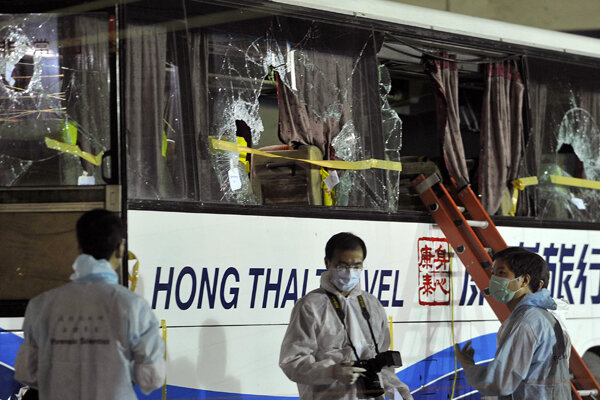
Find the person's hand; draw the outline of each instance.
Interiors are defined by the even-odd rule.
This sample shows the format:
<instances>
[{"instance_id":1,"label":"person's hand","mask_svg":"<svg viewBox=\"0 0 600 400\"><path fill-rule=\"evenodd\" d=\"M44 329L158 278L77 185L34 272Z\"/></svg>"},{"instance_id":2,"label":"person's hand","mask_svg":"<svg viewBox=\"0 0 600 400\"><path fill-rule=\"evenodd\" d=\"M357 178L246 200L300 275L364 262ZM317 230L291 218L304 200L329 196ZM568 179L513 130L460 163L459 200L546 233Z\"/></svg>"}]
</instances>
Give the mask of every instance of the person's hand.
<instances>
[{"instance_id":1,"label":"person's hand","mask_svg":"<svg viewBox=\"0 0 600 400\"><path fill-rule=\"evenodd\" d=\"M400 386L396 388L400 394L403 400L414 400L412 395L411 395L409 387L406 384L402 383L402 386Z\"/></svg>"},{"instance_id":2,"label":"person's hand","mask_svg":"<svg viewBox=\"0 0 600 400\"><path fill-rule=\"evenodd\" d=\"M475 364L474 361L474 350L471 346L471 342L472 341L468 340L461 350L459 344L454 344L454 348L456 356L459 362L464 369L471 366Z\"/></svg>"},{"instance_id":3,"label":"person's hand","mask_svg":"<svg viewBox=\"0 0 600 400\"><path fill-rule=\"evenodd\" d=\"M395 391L399 391L398 392L401 396L403 400L414 400L413 396L411 395L410 390L408 386L402 382L399 382L402 384L399 386L388 389L386 389L385 394L385 398L387 399L391 399L393 400L395 397Z\"/></svg>"},{"instance_id":4,"label":"person's hand","mask_svg":"<svg viewBox=\"0 0 600 400\"><path fill-rule=\"evenodd\" d=\"M355 367L346 363L336 364L331 367L331 376L338 381L347 384L352 384L356 382L361 373L366 372L365 368Z\"/></svg>"}]
</instances>

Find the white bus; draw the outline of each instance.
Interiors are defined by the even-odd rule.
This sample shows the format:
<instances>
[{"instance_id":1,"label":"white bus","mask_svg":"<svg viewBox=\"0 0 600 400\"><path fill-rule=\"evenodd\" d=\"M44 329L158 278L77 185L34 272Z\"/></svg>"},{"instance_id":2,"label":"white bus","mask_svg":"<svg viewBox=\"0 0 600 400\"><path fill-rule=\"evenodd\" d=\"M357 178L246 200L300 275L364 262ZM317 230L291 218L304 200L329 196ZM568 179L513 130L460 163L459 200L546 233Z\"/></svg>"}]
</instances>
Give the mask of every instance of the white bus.
<instances>
[{"instance_id":1,"label":"white bus","mask_svg":"<svg viewBox=\"0 0 600 400\"><path fill-rule=\"evenodd\" d=\"M297 388L278 367L279 349L294 303L319 284L326 240L337 232L350 231L364 238L368 249L361 286L378 297L389 316L394 350L401 351L403 364L396 372L417 399L477 399L481 396L467 384L453 353L453 344L472 339L478 364L494 357L499 322L409 184L420 173L468 179L509 245L530 248L546 259L551 271L550 291L557 298L574 346L597 378L600 374L600 165L600 40L503 23L384 1L201 1L42 2L29 0L6 6L0 20L0 400L16 399L21 385L13 380L15 355L22 340L21 328L27 299L67 281L77 250L73 225L83 211L101 206L122 213L131 259L123 265L122 282L151 303L167 342L167 379L165 388L142 398L297 399Z\"/></svg>"}]
</instances>

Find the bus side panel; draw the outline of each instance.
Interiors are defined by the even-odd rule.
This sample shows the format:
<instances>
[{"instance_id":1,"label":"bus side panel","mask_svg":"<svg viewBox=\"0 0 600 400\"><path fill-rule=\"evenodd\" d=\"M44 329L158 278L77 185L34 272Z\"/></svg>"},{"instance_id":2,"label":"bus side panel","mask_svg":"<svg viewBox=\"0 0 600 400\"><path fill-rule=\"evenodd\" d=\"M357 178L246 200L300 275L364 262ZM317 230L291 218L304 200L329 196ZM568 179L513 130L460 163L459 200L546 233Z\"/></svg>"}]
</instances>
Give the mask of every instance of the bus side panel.
<instances>
[{"instance_id":1,"label":"bus side panel","mask_svg":"<svg viewBox=\"0 0 600 400\"><path fill-rule=\"evenodd\" d=\"M372 221L358 221L142 211L129 211L129 246L141 262L136 291L148 300L157 315L168 327L168 384L180 387L223 393L241 393L245 395L296 396L295 385L286 378L278 367L279 347L295 301L319 285L319 276L324 270L324 245L334 233L349 230L365 239L368 250L361 286L379 299L394 323L394 349L402 352L404 364L398 373L414 391L434 384L454 370L452 343L473 339L486 344L474 349L482 362L493 357L498 321L458 259L451 256L445 266L451 268L439 297L427 298L422 269L427 248L443 246L443 234L432 224ZM600 249L593 248L593 243L600 243L600 233L588 231L511 228L500 228L501 232L509 245L526 246L546 257L553 277L549 286L555 297L563 297L573 304L565 316L575 346L581 352L591 345L600 343L600 337L592 328L599 295ZM219 379L220 375L236 379ZM455 324L452 339L452 320Z\"/></svg>"}]
</instances>

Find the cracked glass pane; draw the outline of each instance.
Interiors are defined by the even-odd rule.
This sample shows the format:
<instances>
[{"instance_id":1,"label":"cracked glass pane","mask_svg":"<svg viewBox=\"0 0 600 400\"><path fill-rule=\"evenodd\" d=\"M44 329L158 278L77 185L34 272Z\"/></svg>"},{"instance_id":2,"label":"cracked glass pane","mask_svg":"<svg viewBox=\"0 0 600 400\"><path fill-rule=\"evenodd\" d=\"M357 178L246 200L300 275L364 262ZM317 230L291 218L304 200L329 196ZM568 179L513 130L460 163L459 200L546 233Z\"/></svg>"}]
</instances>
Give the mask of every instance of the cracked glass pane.
<instances>
[{"instance_id":1,"label":"cracked glass pane","mask_svg":"<svg viewBox=\"0 0 600 400\"><path fill-rule=\"evenodd\" d=\"M2 15L0 19L0 131L0 186L97 184L102 182L100 167L78 156L77 152L85 152L96 157L109 148L110 136L109 110L108 21L107 16L73 16L63 17L35 15Z\"/></svg>"},{"instance_id":2,"label":"cracked glass pane","mask_svg":"<svg viewBox=\"0 0 600 400\"><path fill-rule=\"evenodd\" d=\"M199 180L196 147L197 131L206 131L199 126L195 130L193 117L204 120L200 115L200 109L197 117L190 111L196 89L206 89L205 75L190 70L180 24L171 25L149 22L144 23L143 3L131 5L122 33L124 41L123 76L124 95L122 100L125 108L124 118L127 132L127 159L128 197L138 199L196 201Z\"/></svg>"},{"instance_id":3,"label":"cracked glass pane","mask_svg":"<svg viewBox=\"0 0 600 400\"><path fill-rule=\"evenodd\" d=\"M593 67L529 59L530 81L529 89L532 114L532 138L528 144L521 175L538 176L540 184L525 191L533 200L534 210L524 208L520 201L520 214L534 214L541 219L566 219L580 221L600 221L600 191L584 186L600 181L600 143L598 122L600 118L600 82L587 79L585 77L600 76L600 69Z\"/></svg>"},{"instance_id":4,"label":"cracked glass pane","mask_svg":"<svg viewBox=\"0 0 600 400\"><path fill-rule=\"evenodd\" d=\"M223 26L221 30L209 30L210 51L209 82L211 115L210 134L218 139L259 148L262 143L274 143L271 139L263 139L277 135L281 144L289 146L277 150L301 148L306 145L317 147L325 160L357 161L374 158L398 161L401 141L401 120L386 100L391 86L389 75L384 67L379 66L376 55L381 43L380 36L370 31L345 29L335 26L281 17L274 17L254 21L241 33ZM341 181L335 188L336 193L333 205L375 208L388 211L396 210L399 173L379 170L352 171L338 170ZM248 177L248 157L239 153L212 150L211 158L220 191L220 200L242 204L261 204L263 200ZM278 132L267 131L259 113L261 104L269 104L268 99L276 96L278 106ZM272 175L289 175L288 170L279 166L271 168ZM301 178L296 175L297 185L321 185L317 180L300 182ZM279 176L276 184L282 186L289 184ZM298 169L296 164L291 170L292 177Z\"/></svg>"},{"instance_id":5,"label":"cracked glass pane","mask_svg":"<svg viewBox=\"0 0 600 400\"><path fill-rule=\"evenodd\" d=\"M392 84L388 69L383 65L379 66L381 105L382 103L382 107L381 111L382 115L384 142L385 156L387 160L400 162L400 152L402 145L402 121L397 113L390 105L388 101L391 92ZM401 173L396 171L387 171L386 182L388 188L387 192L388 198L388 211L392 212L397 210L400 189L400 177Z\"/></svg>"},{"instance_id":6,"label":"cracked glass pane","mask_svg":"<svg viewBox=\"0 0 600 400\"><path fill-rule=\"evenodd\" d=\"M264 130L262 120L259 114L259 98L264 79L269 72L265 37L258 37L213 31L209 36L212 60L208 83L213 109L210 132L218 139L238 143L238 138L244 138L239 143L250 147L259 142L262 131ZM215 150L211 152L212 163L224 200L241 204L257 204L258 200L252 191L246 166L240 158L240 153Z\"/></svg>"}]
</instances>

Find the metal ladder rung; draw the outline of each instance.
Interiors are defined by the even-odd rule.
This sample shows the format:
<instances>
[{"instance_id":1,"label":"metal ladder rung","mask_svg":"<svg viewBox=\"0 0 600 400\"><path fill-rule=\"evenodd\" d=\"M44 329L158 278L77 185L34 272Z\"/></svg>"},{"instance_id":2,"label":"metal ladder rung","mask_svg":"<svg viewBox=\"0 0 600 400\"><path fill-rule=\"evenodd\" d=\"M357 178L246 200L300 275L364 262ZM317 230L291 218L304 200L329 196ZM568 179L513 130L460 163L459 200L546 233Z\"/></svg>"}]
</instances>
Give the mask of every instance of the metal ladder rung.
<instances>
[{"instance_id":1,"label":"metal ladder rung","mask_svg":"<svg viewBox=\"0 0 600 400\"><path fill-rule=\"evenodd\" d=\"M471 227L478 228L486 229L489 225L488 221L487 221L467 220L466 221Z\"/></svg>"}]
</instances>

